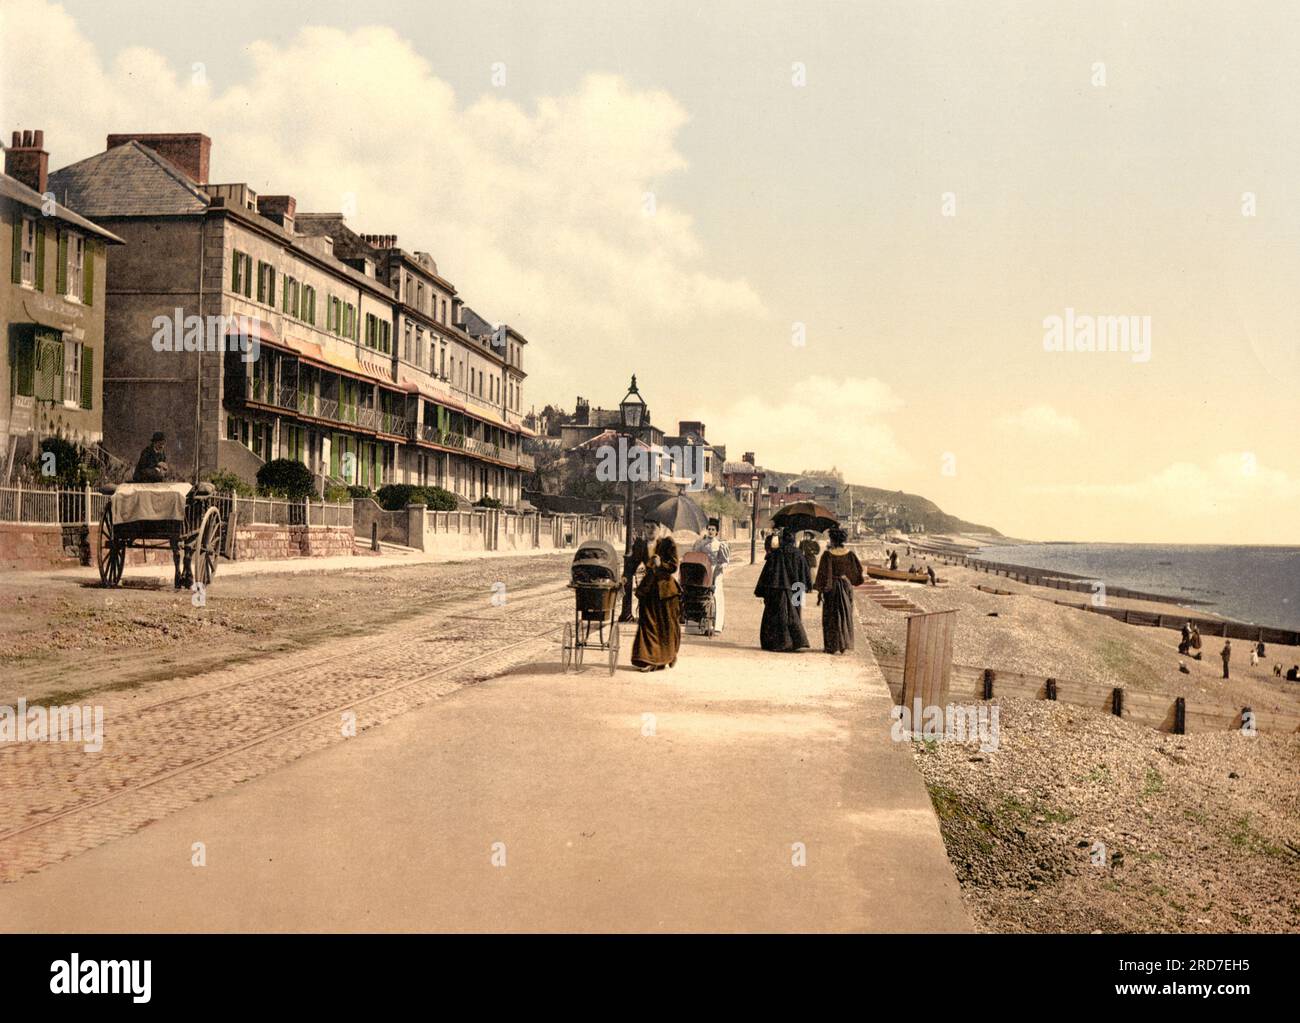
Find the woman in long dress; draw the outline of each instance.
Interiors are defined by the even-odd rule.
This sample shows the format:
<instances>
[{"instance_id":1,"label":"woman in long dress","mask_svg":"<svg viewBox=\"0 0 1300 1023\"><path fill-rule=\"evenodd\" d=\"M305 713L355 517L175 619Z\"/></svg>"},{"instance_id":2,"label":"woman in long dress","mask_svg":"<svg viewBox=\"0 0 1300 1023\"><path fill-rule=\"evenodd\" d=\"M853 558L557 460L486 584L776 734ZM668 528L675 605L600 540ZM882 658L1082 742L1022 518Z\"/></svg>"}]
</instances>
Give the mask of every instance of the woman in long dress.
<instances>
[{"instance_id":1,"label":"woman in long dress","mask_svg":"<svg viewBox=\"0 0 1300 1023\"><path fill-rule=\"evenodd\" d=\"M665 535L658 539L647 563L645 575L637 589L638 605L638 626L633 646L632 664L644 672L675 666L681 639L681 589L675 575L678 568L678 552L671 535Z\"/></svg>"},{"instance_id":2,"label":"woman in long dress","mask_svg":"<svg viewBox=\"0 0 1300 1023\"><path fill-rule=\"evenodd\" d=\"M853 587L863 585L864 577L862 567L855 553L846 547L847 532L840 528L829 529L830 546L821 557L814 587L818 592L818 601L822 608L823 647L826 652L836 654L854 649L854 604Z\"/></svg>"},{"instance_id":3,"label":"woman in long dress","mask_svg":"<svg viewBox=\"0 0 1300 1023\"><path fill-rule=\"evenodd\" d=\"M795 530L786 527L781 534L780 546L767 554L764 566L754 592L756 597L762 598L765 604L760 629L760 642L762 649L774 651L797 651L810 646L801 618L803 600L811 588L811 575L806 558L795 544Z\"/></svg>"},{"instance_id":4,"label":"woman in long dress","mask_svg":"<svg viewBox=\"0 0 1300 1023\"><path fill-rule=\"evenodd\" d=\"M706 533L695 545L693 551L706 553L711 561L714 590L714 616L713 631L719 634L723 632L725 623L725 594L723 586L723 577L729 563L730 555L729 545L719 537L720 520L716 518L709 518Z\"/></svg>"}]
</instances>

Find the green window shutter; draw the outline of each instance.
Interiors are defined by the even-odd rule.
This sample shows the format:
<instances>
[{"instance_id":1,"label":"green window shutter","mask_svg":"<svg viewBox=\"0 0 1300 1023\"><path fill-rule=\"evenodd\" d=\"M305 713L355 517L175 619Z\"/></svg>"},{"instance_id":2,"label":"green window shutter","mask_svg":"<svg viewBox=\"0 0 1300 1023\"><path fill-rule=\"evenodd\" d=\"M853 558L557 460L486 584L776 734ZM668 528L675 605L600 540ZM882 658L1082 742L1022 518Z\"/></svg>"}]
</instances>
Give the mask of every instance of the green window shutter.
<instances>
[{"instance_id":1,"label":"green window shutter","mask_svg":"<svg viewBox=\"0 0 1300 1023\"><path fill-rule=\"evenodd\" d=\"M84 247L83 294L83 303L87 306L93 305L95 269L95 255L98 245L87 240Z\"/></svg>"},{"instance_id":2,"label":"green window shutter","mask_svg":"<svg viewBox=\"0 0 1300 1023\"><path fill-rule=\"evenodd\" d=\"M236 249L233 253L232 265L231 290L234 293L238 293L240 289L240 268L241 264L239 252Z\"/></svg>"},{"instance_id":3,"label":"green window shutter","mask_svg":"<svg viewBox=\"0 0 1300 1023\"><path fill-rule=\"evenodd\" d=\"M257 267L257 301L260 303L265 301L265 281L264 264L259 260Z\"/></svg>"},{"instance_id":4,"label":"green window shutter","mask_svg":"<svg viewBox=\"0 0 1300 1023\"><path fill-rule=\"evenodd\" d=\"M289 277L283 279L282 290L282 310L286 313L290 311L290 298Z\"/></svg>"},{"instance_id":5,"label":"green window shutter","mask_svg":"<svg viewBox=\"0 0 1300 1023\"><path fill-rule=\"evenodd\" d=\"M12 283L20 283L21 277L22 235L24 228L24 219L17 215L13 221L11 279Z\"/></svg>"},{"instance_id":6,"label":"green window shutter","mask_svg":"<svg viewBox=\"0 0 1300 1023\"><path fill-rule=\"evenodd\" d=\"M57 231L58 241L58 260L56 270L56 294L63 295L67 293L67 235L61 231Z\"/></svg>"},{"instance_id":7,"label":"green window shutter","mask_svg":"<svg viewBox=\"0 0 1300 1023\"><path fill-rule=\"evenodd\" d=\"M80 406L84 409L91 409L93 405L94 350L83 346L81 369L81 393Z\"/></svg>"},{"instance_id":8,"label":"green window shutter","mask_svg":"<svg viewBox=\"0 0 1300 1023\"><path fill-rule=\"evenodd\" d=\"M24 336L16 336L14 340L12 367L16 395L33 396L34 390L35 348L34 333L29 329Z\"/></svg>"},{"instance_id":9,"label":"green window shutter","mask_svg":"<svg viewBox=\"0 0 1300 1023\"><path fill-rule=\"evenodd\" d=\"M35 228L34 285L40 291L45 291L44 275L45 263L45 225L38 221Z\"/></svg>"}]
</instances>

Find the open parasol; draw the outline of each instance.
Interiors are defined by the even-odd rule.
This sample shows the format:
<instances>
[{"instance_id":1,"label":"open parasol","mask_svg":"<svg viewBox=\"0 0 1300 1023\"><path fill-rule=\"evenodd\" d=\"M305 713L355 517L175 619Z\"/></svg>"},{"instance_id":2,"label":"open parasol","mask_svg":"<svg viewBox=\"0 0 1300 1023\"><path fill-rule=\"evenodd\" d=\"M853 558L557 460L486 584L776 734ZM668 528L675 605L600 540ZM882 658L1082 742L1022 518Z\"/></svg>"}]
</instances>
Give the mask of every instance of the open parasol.
<instances>
[{"instance_id":1,"label":"open parasol","mask_svg":"<svg viewBox=\"0 0 1300 1023\"><path fill-rule=\"evenodd\" d=\"M786 505L773 512L771 517L774 525L783 528L789 527L799 531L809 530L819 532L832 528L838 524L838 520L831 510L814 501L800 501Z\"/></svg>"},{"instance_id":2,"label":"open parasol","mask_svg":"<svg viewBox=\"0 0 1300 1023\"><path fill-rule=\"evenodd\" d=\"M675 495L667 498L656 505L642 509L645 520L656 522L673 532L681 530L702 534L706 528L708 516L692 499L683 495Z\"/></svg>"}]
</instances>

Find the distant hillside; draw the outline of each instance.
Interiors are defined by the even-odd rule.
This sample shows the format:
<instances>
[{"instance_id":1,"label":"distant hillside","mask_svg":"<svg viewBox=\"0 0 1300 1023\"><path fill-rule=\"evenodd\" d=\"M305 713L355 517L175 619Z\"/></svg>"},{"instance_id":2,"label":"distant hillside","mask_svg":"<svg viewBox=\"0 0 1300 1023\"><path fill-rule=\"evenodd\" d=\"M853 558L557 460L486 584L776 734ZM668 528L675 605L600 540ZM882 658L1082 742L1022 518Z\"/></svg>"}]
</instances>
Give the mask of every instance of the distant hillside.
<instances>
[{"instance_id":1,"label":"distant hillside","mask_svg":"<svg viewBox=\"0 0 1300 1023\"><path fill-rule=\"evenodd\" d=\"M850 493L855 512L874 503L899 506L909 521L922 523L928 533L972 533L1002 536L999 531L990 526L972 523L946 513L931 501L918 495L847 483L832 476L786 473L767 469L767 483L784 489L797 480L803 490L819 484L837 485L841 492L838 510L847 515Z\"/></svg>"}]
</instances>

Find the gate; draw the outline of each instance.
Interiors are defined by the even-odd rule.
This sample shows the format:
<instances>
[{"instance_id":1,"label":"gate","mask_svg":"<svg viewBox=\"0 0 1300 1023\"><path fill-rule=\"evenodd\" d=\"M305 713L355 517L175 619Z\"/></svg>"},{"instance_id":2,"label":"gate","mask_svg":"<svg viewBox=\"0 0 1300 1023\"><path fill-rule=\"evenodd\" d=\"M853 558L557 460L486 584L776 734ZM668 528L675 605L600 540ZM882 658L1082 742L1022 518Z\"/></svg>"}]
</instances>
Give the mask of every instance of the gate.
<instances>
[{"instance_id":1,"label":"gate","mask_svg":"<svg viewBox=\"0 0 1300 1023\"><path fill-rule=\"evenodd\" d=\"M944 707L947 703L952 664L952 632L955 625L955 610L912 615L908 619L902 690L900 703L911 710L918 699L922 708L933 706Z\"/></svg>"}]
</instances>

